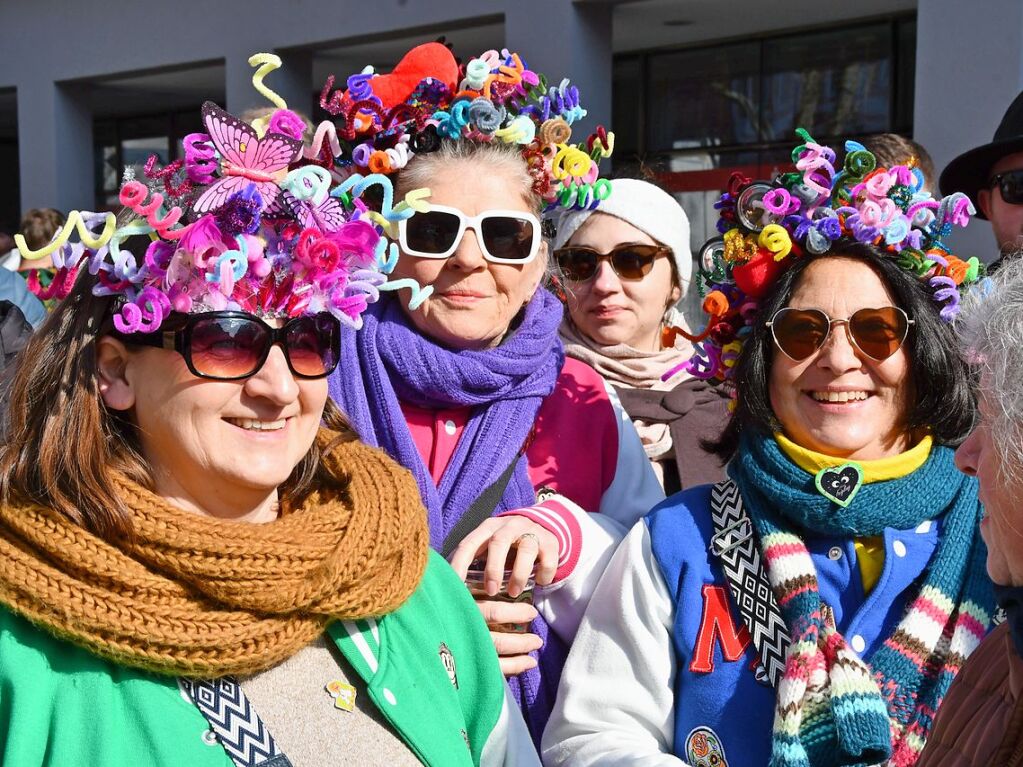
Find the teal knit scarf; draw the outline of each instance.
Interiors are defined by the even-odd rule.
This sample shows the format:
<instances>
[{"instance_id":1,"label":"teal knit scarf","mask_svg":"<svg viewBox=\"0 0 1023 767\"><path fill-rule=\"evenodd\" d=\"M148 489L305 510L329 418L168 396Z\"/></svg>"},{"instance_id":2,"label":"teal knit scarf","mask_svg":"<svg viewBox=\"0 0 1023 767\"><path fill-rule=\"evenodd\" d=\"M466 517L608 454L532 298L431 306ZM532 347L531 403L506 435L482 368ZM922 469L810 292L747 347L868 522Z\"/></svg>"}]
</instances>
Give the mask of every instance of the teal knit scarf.
<instances>
[{"instance_id":1,"label":"teal knit scarf","mask_svg":"<svg viewBox=\"0 0 1023 767\"><path fill-rule=\"evenodd\" d=\"M846 509L817 493L813 476L789 461L771 436L746 435L729 469L757 530L767 572L792 641L784 674L777 691L771 767L823 767L887 763L899 767L914 765L924 745L937 708L960 666L988 631L995 598L985 572L986 549L977 532L981 514L976 481L955 469L952 449L935 446L922 467L902 478L864 484ZM803 535L873 536L887 528L904 529L941 517L941 536L918 591L910 597L908 612L869 661L859 659L836 628L830 611L821 601L814 565L803 541Z\"/></svg>"}]
</instances>

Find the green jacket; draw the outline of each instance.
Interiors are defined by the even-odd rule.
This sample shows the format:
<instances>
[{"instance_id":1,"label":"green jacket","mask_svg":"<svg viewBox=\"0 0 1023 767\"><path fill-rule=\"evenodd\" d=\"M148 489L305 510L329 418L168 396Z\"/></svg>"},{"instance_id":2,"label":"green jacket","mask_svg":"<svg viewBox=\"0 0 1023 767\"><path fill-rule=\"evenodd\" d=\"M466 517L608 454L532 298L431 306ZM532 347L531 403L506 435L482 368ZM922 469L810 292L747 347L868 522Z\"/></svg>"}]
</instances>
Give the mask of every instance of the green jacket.
<instances>
[{"instance_id":1,"label":"green jacket","mask_svg":"<svg viewBox=\"0 0 1023 767\"><path fill-rule=\"evenodd\" d=\"M425 574L415 593L396 611L375 621L337 622L328 627L329 636L367 685L370 698L423 764L441 766L540 765L519 712L509 697L486 626L463 584L441 557L432 551ZM9 611L0 608L0 762L7 767L46 765L188 765L192 767L232 767L233 762L217 741L203 738L209 726L198 709L180 693L177 680L114 664L55 637ZM453 683L439 651L442 642L454 657L458 688Z\"/></svg>"}]
</instances>

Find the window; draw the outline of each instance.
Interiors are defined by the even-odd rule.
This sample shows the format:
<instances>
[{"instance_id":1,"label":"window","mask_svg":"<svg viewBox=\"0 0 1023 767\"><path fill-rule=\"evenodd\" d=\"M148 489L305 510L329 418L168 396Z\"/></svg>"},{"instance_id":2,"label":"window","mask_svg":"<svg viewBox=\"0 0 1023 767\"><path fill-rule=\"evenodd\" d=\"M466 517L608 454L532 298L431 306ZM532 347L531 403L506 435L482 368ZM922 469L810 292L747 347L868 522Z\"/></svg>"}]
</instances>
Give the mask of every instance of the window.
<instances>
[{"instance_id":1,"label":"window","mask_svg":"<svg viewBox=\"0 0 1023 767\"><path fill-rule=\"evenodd\" d=\"M643 128L643 122L641 92L636 86L643 78L643 61L639 56L615 60L613 68L612 91L612 111L617 120L614 128L616 152L631 155L639 154L640 144L640 134Z\"/></svg>"},{"instance_id":2,"label":"window","mask_svg":"<svg viewBox=\"0 0 1023 767\"><path fill-rule=\"evenodd\" d=\"M790 151L799 141L794 129L804 127L819 142L834 145L841 140L888 132L911 134L916 37L916 18L904 16L887 20L667 51L628 54L615 57L612 100L612 126L616 132L615 171L620 174L655 173L657 180L679 199L689 219L694 258L706 240L716 235L717 212L712 207L733 171L755 178L771 178L790 162ZM681 307L688 318L700 317L700 299L692 290Z\"/></svg>"},{"instance_id":3,"label":"window","mask_svg":"<svg viewBox=\"0 0 1023 767\"><path fill-rule=\"evenodd\" d=\"M647 112L646 150L656 152L722 145L739 145L758 142L759 136L760 111L759 43L741 43L731 45L654 55L649 58L648 95L647 105L661 105Z\"/></svg>"},{"instance_id":4,"label":"window","mask_svg":"<svg viewBox=\"0 0 1023 767\"><path fill-rule=\"evenodd\" d=\"M675 179L668 185L691 190L722 189L731 169L767 169L798 142L794 128L803 126L820 142L887 132L911 132L915 49L915 18L904 18L678 50L623 55L614 60L613 123L619 141L615 162L628 164L641 159L647 164L671 174L719 170L715 173Z\"/></svg>"},{"instance_id":5,"label":"window","mask_svg":"<svg viewBox=\"0 0 1023 767\"><path fill-rule=\"evenodd\" d=\"M188 110L158 115L97 119L94 124L94 153L96 188L95 197L97 210L113 210L119 206L118 196L125 169L131 167L138 176L142 176L146 162L151 155L157 155L160 166L179 158L181 154L180 142L182 137L195 129L195 116L201 109L197 106Z\"/></svg>"},{"instance_id":6,"label":"window","mask_svg":"<svg viewBox=\"0 0 1023 767\"><path fill-rule=\"evenodd\" d=\"M765 41L763 45L763 129L761 140L769 142L790 141L797 127L806 127L813 133L830 136L844 136L886 132L892 124L890 93L892 80L891 48L887 24L799 37L791 37Z\"/></svg>"}]
</instances>

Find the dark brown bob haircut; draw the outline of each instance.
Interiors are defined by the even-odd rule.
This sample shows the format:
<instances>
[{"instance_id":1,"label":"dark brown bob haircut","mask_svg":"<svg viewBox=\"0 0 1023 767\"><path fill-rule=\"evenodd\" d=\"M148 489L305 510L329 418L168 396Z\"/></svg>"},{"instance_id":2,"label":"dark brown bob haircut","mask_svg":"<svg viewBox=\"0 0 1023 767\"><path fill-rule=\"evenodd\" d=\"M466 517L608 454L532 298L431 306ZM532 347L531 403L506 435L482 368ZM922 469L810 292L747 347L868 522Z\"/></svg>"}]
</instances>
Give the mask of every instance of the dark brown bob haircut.
<instances>
[{"instance_id":1,"label":"dark brown bob haircut","mask_svg":"<svg viewBox=\"0 0 1023 767\"><path fill-rule=\"evenodd\" d=\"M141 485L153 490L152 471L142 455L138 432L130 413L107 409L98 389L96 341L113 330L111 316L118 299L112 296L94 296L91 290L98 280L83 268L71 292L33 335L18 360L18 367L11 384L6 443L0 449L0 504L17 499L50 508L105 539L128 538L133 534L129 514L112 481L116 472ZM335 478L322 466L320 449L315 443L279 489L282 507L314 485L344 487L345 478ZM323 424L340 433L339 442L356 438L336 405L328 398Z\"/></svg>"},{"instance_id":2,"label":"dark brown bob haircut","mask_svg":"<svg viewBox=\"0 0 1023 767\"><path fill-rule=\"evenodd\" d=\"M787 306L807 267L816 260L824 258L850 258L866 263L888 288L898 305L914 322L905 341L914 396L905 419L909 431L927 431L939 444L956 446L966 438L974 426L976 414L975 382L968 367L959 354L956 334L951 324L941 320L931 287L897 265L891 254L873 245L845 238L835 241L829 252L821 255L806 254L794 259L793 265L783 273L762 300L756 317L736 362L734 381L738 395L736 408L717 441L704 445L726 463L736 454L742 432L748 430L768 435L782 429L771 407L769 389L770 374L776 350L771 331L765 324L778 310Z\"/></svg>"}]
</instances>

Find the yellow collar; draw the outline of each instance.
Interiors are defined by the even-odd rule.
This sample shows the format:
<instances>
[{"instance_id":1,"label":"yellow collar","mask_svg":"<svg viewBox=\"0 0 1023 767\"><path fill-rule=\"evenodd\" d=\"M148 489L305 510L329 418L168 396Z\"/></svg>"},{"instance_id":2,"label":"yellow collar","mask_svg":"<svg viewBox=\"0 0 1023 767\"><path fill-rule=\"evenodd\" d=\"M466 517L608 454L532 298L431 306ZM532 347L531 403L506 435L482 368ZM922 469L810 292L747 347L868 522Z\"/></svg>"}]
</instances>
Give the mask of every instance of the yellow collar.
<instances>
[{"instance_id":1,"label":"yellow collar","mask_svg":"<svg viewBox=\"0 0 1023 767\"><path fill-rule=\"evenodd\" d=\"M863 469L863 483L869 483L900 478L909 474L921 467L928 457L932 446L932 437L928 434L913 447L903 453L885 458L865 461L854 461ZM773 435L781 449L797 466L815 476L820 470L849 463L848 459L836 458L801 447L779 432Z\"/></svg>"}]
</instances>

